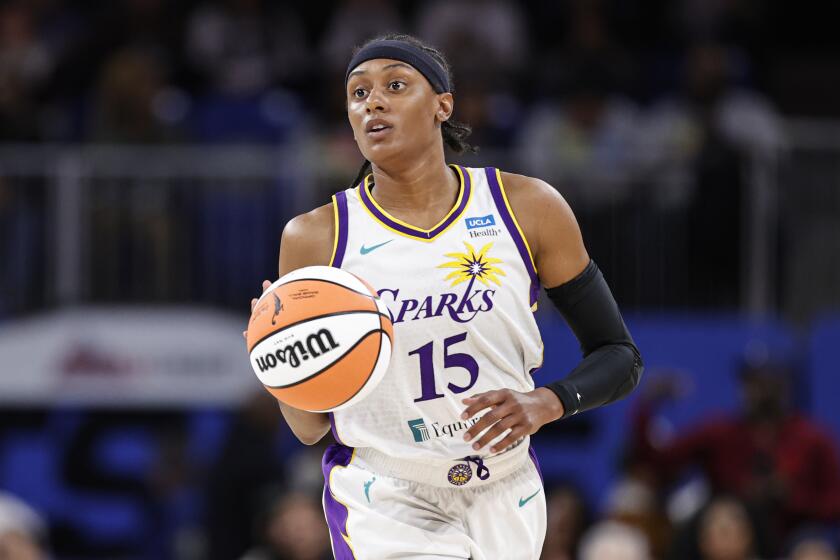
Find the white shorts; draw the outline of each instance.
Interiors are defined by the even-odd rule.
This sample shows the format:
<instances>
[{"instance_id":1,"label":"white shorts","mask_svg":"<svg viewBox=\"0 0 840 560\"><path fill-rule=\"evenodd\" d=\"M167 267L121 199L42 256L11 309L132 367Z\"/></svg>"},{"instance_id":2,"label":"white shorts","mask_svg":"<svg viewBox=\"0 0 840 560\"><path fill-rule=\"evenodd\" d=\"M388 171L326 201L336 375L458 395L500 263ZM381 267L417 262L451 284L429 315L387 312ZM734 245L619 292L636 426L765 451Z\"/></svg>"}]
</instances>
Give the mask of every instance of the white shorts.
<instances>
[{"instance_id":1,"label":"white shorts","mask_svg":"<svg viewBox=\"0 0 840 560\"><path fill-rule=\"evenodd\" d=\"M393 558L407 559L538 560L546 532L546 503L539 468L532 450L528 448L528 453L517 453L517 464L510 468L503 464L494 470L495 465L488 460L488 476L475 476L484 468L469 461L457 461L433 469L444 469L442 479L449 481L447 486L389 476L366 451L335 444L326 450L322 464L325 480L323 503L331 536L334 556L338 560L381 560ZM434 481L441 478L428 472Z\"/></svg>"}]
</instances>

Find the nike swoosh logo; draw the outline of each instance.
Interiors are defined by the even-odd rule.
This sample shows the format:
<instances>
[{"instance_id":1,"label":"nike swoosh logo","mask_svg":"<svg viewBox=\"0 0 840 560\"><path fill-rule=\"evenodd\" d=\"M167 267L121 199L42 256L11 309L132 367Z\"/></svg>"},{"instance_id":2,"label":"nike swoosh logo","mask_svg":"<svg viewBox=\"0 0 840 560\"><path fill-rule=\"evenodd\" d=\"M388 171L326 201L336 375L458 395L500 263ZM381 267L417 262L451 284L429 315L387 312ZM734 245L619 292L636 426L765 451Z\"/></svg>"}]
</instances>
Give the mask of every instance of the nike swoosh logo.
<instances>
[{"instance_id":1,"label":"nike swoosh logo","mask_svg":"<svg viewBox=\"0 0 840 560\"><path fill-rule=\"evenodd\" d=\"M365 255L373 251L378 248L384 246L394 240L392 239L370 247L365 247L363 244L360 249L360 253L361 255Z\"/></svg>"},{"instance_id":2,"label":"nike swoosh logo","mask_svg":"<svg viewBox=\"0 0 840 560\"><path fill-rule=\"evenodd\" d=\"M520 498L519 502L519 506L520 508L524 506L526 504L540 492L539 488L536 492L529 496L525 498Z\"/></svg>"}]
</instances>

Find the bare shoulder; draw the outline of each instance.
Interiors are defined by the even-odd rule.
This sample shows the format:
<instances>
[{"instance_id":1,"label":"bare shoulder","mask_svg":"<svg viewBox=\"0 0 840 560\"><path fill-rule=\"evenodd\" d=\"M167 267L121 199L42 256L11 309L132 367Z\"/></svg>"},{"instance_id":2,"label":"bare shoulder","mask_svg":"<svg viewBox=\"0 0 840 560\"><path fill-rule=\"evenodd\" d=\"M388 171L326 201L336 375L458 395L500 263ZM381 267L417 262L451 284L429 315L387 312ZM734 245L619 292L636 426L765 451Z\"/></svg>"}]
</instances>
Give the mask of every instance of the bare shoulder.
<instances>
[{"instance_id":1,"label":"bare shoulder","mask_svg":"<svg viewBox=\"0 0 840 560\"><path fill-rule=\"evenodd\" d=\"M530 244L533 238L533 245L540 246L542 226L543 222L574 222L575 228L577 224L571 208L561 194L551 185L541 179L512 173L501 172L506 195L519 224Z\"/></svg>"},{"instance_id":2,"label":"bare shoulder","mask_svg":"<svg viewBox=\"0 0 840 560\"><path fill-rule=\"evenodd\" d=\"M571 208L559 191L551 185L541 179L502 171L501 175L507 198L513 212L534 255L540 278L543 284L550 287L558 285L574 277L589 263L589 257L584 246L579 226Z\"/></svg>"},{"instance_id":3,"label":"bare shoulder","mask_svg":"<svg viewBox=\"0 0 840 560\"><path fill-rule=\"evenodd\" d=\"M501 171L500 173L504 184L505 190L512 206L515 199L527 205L529 202L539 204L544 203L559 202L566 203L562 196L553 186L542 180L534 177Z\"/></svg>"},{"instance_id":4,"label":"bare shoulder","mask_svg":"<svg viewBox=\"0 0 840 560\"><path fill-rule=\"evenodd\" d=\"M280 275L304 266L323 265L329 265L332 254L335 227L333 205L328 203L309 212L296 216L287 223L283 230L281 241L279 264Z\"/></svg>"}]
</instances>

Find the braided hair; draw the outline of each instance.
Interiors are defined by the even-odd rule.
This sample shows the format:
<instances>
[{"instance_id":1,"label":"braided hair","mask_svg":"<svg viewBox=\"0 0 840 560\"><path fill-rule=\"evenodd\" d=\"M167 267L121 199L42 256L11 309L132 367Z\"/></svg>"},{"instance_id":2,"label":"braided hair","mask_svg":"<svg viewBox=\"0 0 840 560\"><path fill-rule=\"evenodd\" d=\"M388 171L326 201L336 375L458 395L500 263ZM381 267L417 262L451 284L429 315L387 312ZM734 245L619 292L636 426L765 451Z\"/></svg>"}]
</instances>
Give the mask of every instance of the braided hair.
<instances>
[{"instance_id":1,"label":"braided hair","mask_svg":"<svg viewBox=\"0 0 840 560\"><path fill-rule=\"evenodd\" d=\"M469 125L450 119L441 123L441 130L444 144L457 154L478 152L478 148L470 145L466 140L473 130ZM390 33L385 35L371 39L356 49L354 54L371 43L383 40L393 40L406 42L423 50L439 63L446 73L450 84L454 84L450 65L445 58L442 52L424 43L413 36L405 34ZM371 171L371 163L366 159L361 167L357 176L351 187L359 184ZM454 94L454 85L451 90Z\"/></svg>"}]
</instances>

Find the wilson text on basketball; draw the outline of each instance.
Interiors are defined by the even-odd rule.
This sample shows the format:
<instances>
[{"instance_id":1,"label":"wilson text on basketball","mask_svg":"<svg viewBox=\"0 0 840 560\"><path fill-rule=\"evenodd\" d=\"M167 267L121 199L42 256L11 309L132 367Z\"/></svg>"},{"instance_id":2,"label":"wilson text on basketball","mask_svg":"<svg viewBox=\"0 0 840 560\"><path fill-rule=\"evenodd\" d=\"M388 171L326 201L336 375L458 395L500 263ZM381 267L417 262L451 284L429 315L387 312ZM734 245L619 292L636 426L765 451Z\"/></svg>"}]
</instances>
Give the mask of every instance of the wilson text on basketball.
<instances>
[{"instance_id":1,"label":"wilson text on basketball","mask_svg":"<svg viewBox=\"0 0 840 560\"><path fill-rule=\"evenodd\" d=\"M305 338L305 343L301 339L256 359L260 371L264 372L275 367L279 364L287 364L293 368L298 368L303 361L317 357L338 348L339 344L335 340L333 334L327 329L323 328Z\"/></svg>"}]
</instances>

